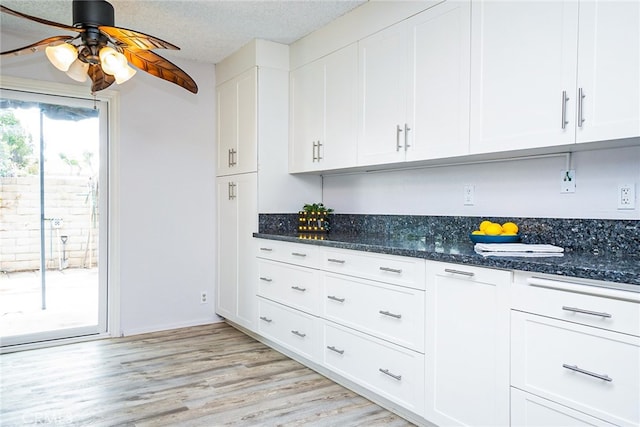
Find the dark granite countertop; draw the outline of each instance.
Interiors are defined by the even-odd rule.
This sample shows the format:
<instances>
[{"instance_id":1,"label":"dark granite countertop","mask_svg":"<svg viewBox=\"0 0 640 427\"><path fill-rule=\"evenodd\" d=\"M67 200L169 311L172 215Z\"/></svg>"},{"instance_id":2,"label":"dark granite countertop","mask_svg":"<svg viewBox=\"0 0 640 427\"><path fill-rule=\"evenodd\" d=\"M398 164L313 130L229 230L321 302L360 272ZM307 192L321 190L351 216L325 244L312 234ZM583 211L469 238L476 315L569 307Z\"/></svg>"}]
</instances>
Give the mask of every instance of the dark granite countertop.
<instances>
[{"instance_id":1,"label":"dark granite countertop","mask_svg":"<svg viewBox=\"0 0 640 427\"><path fill-rule=\"evenodd\" d=\"M306 238L296 234L286 233L281 234L260 232L254 233L254 237L330 247L420 258L431 260L484 267L524 271L612 282L619 284L620 288L640 292L640 258L637 254L629 255L605 252L567 251L561 256L535 257L490 256L481 255L475 252L473 243L469 240L445 241L429 241L424 237L409 234L403 235L336 233L332 232L320 239Z\"/></svg>"}]
</instances>

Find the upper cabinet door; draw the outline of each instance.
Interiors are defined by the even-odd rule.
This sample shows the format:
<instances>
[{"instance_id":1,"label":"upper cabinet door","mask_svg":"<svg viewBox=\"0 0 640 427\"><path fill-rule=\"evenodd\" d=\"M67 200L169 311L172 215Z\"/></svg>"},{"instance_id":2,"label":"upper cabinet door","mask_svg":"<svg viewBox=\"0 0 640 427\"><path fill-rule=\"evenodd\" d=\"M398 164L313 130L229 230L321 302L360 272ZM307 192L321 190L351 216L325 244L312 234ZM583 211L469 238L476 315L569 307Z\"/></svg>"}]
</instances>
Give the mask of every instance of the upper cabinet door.
<instances>
[{"instance_id":1,"label":"upper cabinet door","mask_svg":"<svg viewBox=\"0 0 640 427\"><path fill-rule=\"evenodd\" d=\"M289 168L290 172L301 172L317 170L319 166L317 153L318 141L324 140L324 60L318 60L304 66L290 73L290 123Z\"/></svg>"},{"instance_id":2,"label":"upper cabinet door","mask_svg":"<svg viewBox=\"0 0 640 427\"><path fill-rule=\"evenodd\" d=\"M290 78L291 96L290 123L290 159L289 170L294 173L335 169L342 167L350 167L356 165L357 117L357 45L352 44L292 72Z\"/></svg>"},{"instance_id":3,"label":"upper cabinet door","mask_svg":"<svg viewBox=\"0 0 640 427\"><path fill-rule=\"evenodd\" d=\"M471 107L470 125L471 129L470 153L493 152L572 143L575 137L578 4L575 0L559 1L473 1L472 6Z\"/></svg>"},{"instance_id":4,"label":"upper cabinet door","mask_svg":"<svg viewBox=\"0 0 640 427\"><path fill-rule=\"evenodd\" d=\"M360 41L359 46L359 91L358 98L359 106L358 125L358 163L362 165L371 165L405 161L405 125L408 125L406 112L408 87L410 81L407 52L408 48L406 26L401 23L390 27Z\"/></svg>"},{"instance_id":5,"label":"upper cabinet door","mask_svg":"<svg viewBox=\"0 0 640 427\"><path fill-rule=\"evenodd\" d=\"M217 175L220 176L257 171L257 68L253 68L236 77L222 84L217 89L218 127L218 162Z\"/></svg>"},{"instance_id":6,"label":"upper cabinet door","mask_svg":"<svg viewBox=\"0 0 640 427\"><path fill-rule=\"evenodd\" d=\"M582 95L577 126L577 142L584 142L633 137L640 136L640 1L594 1L580 2L580 16L578 62L578 96Z\"/></svg>"},{"instance_id":7,"label":"upper cabinet door","mask_svg":"<svg viewBox=\"0 0 640 427\"><path fill-rule=\"evenodd\" d=\"M410 69L413 85L409 92L410 132L411 146L406 149L406 160L416 160L440 158L468 154L469 147L470 11L470 1L448 1L425 11L408 21Z\"/></svg>"},{"instance_id":8,"label":"upper cabinet door","mask_svg":"<svg viewBox=\"0 0 640 427\"><path fill-rule=\"evenodd\" d=\"M333 53L325 58L325 82L324 141L321 140L319 164L323 170L328 170L354 166L357 162L357 126L358 56L357 44L355 43Z\"/></svg>"}]
</instances>

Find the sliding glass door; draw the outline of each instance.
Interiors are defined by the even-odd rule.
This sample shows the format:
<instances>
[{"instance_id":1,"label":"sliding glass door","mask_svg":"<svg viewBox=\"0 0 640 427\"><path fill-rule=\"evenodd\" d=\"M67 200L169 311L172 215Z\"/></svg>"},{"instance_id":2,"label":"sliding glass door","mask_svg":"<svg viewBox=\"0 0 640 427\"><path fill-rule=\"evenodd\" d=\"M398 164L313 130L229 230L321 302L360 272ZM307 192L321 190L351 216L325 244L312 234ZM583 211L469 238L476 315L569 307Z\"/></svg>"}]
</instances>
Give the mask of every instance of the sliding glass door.
<instances>
[{"instance_id":1,"label":"sliding glass door","mask_svg":"<svg viewBox=\"0 0 640 427\"><path fill-rule=\"evenodd\" d=\"M108 129L106 104L99 101L3 90L0 104L0 343L4 349L21 344L102 333L106 331L107 310L106 243L106 224Z\"/></svg>"}]
</instances>

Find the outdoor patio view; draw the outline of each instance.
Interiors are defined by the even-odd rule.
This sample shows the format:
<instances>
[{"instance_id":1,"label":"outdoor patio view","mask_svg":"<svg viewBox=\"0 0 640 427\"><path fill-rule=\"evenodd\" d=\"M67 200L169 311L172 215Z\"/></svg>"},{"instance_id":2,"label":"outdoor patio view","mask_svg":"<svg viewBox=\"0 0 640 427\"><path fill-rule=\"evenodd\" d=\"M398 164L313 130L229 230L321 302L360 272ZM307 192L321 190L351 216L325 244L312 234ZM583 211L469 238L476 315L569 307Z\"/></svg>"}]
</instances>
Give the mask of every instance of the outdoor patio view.
<instances>
[{"instance_id":1,"label":"outdoor patio view","mask_svg":"<svg viewBox=\"0 0 640 427\"><path fill-rule=\"evenodd\" d=\"M23 338L31 335L31 341L46 339L39 336L49 331L65 330L98 324L99 299L98 272L99 122L97 110L45 104L2 98L0 113L0 337L3 346L30 341Z\"/></svg>"}]
</instances>

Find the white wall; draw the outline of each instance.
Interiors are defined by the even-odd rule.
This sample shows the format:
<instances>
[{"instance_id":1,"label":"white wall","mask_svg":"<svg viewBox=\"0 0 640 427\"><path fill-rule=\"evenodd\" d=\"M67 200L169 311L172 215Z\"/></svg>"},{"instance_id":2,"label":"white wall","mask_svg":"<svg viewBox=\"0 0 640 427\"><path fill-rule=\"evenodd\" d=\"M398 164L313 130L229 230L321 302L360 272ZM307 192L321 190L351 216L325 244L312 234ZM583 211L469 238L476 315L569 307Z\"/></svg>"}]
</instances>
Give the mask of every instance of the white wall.
<instances>
[{"instance_id":1,"label":"white wall","mask_svg":"<svg viewBox=\"0 0 640 427\"><path fill-rule=\"evenodd\" d=\"M133 79L120 86L113 86L120 94L119 141L119 165L113 165L119 181L119 195L112 202L119 211L120 235L116 236L121 250L120 257L121 332L126 335L205 323L220 320L214 313L215 254L215 166L216 162L215 139L215 67L211 64L203 64L171 58L174 62L192 76L199 86L199 93L195 95L173 84L139 71ZM0 74L32 79L77 84L50 65L43 53L2 59ZM2 50L34 42L2 32ZM200 291L208 291L209 304L199 304Z\"/></svg>"},{"instance_id":2,"label":"white wall","mask_svg":"<svg viewBox=\"0 0 640 427\"><path fill-rule=\"evenodd\" d=\"M340 213L367 214L401 214L424 215L579 218L616 219L640 219L640 146L623 148L605 149L572 153L571 168L576 170L576 192L571 194L560 194L561 172L566 166L566 157L561 155L550 157L399 171L375 172L325 176L323 183L323 202ZM618 210L616 197L618 184L634 183L636 187L636 205L634 210ZM463 189L467 183L475 186L474 206L465 206L463 202Z\"/></svg>"}]
</instances>

